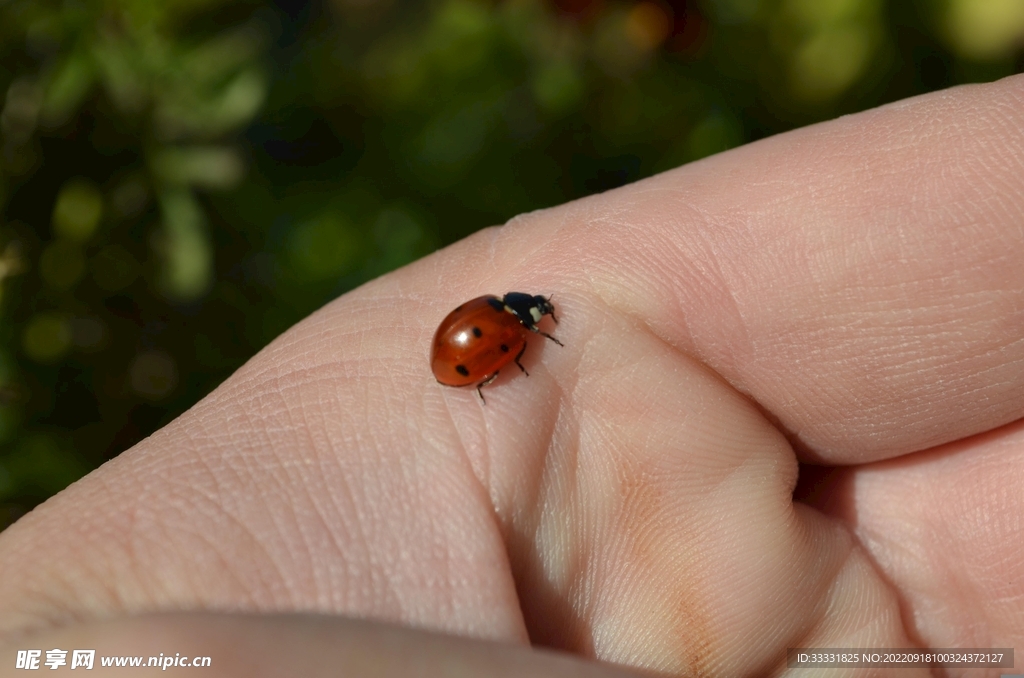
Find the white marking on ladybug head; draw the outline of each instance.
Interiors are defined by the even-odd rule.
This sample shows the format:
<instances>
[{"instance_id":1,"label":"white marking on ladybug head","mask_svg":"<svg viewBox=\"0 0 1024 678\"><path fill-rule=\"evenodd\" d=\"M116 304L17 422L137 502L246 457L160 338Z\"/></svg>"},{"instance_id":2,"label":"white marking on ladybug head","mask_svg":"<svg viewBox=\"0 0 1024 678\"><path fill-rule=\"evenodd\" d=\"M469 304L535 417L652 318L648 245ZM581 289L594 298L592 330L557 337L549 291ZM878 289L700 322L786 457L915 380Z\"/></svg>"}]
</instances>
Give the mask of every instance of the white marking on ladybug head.
<instances>
[{"instance_id":1,"label":"white marking on ladybug head","mask_svg":"<svg viewBox=\"0 0 1024 678\"><path fill-rule=\"evenodd\" d=\"M531 316L535 324L539 322L543 316L542 312L539 308L535 306L530 306L530 312Z\"/></svg>"}]
</instances>

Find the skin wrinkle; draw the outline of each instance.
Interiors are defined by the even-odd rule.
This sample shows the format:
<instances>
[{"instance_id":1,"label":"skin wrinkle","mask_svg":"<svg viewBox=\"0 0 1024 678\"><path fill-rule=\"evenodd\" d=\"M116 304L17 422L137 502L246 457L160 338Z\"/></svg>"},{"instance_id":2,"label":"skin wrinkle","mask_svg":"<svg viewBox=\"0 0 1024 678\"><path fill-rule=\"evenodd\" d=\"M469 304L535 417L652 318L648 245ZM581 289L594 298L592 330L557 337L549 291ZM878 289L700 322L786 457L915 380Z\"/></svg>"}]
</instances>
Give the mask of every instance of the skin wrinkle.
<instances>
[{"instance_id":1,"label":"skin wrinkle","mask_svg":"<svg viewBox=\"0 0 1024 678\"><path fill-rule=\"evenodd\" d=\"M308 508L304 513L315 515L314 530L301 529L308 519L299 522L298 527L302 534L303 553L309 554L310 564L307 576L315 582L315 589L318 593L318 603L325 611L334 608L331 603L339 600L338 588L335 583L339 578L333 574L334 563L345 563L343 542L336 530L332 530L332 525L339 522L332 517L351 514L343 507L356 505L345 491L345 485L340 486L342 499L349 498L347 503L341 503L336 495L338 491L328 487L324 481L329 475L329 469L319 457L315 465L316 472L310 472L314 467L314 463L305 465L303 475L312 486L299 498ZM331 546L330 554L336 557L330 560L318 559L316 545L325 541ZM296 549L288 548L288 554L294 554ZM282 490L287 491L287 485L282 485ZM288 535L283 530L281 535Z\"/></svg>"},{"instance_id":2,"label":"skin wrinkle","mask_svg":"<svg viewBox=\"0 0 1024 678\"><path fill-rule=\"evenodd\" d=\"M328 533L344 573L339 577L332 577L329 589L331 600L341 602L344 608L362 609L368 589L376 589L373 579L373 569L367 561L371 557L365 532L367 518L360 507L363 506L361 495L357 490L361 485L353 481L351 469L341 462L345 457L315 455L319 478L330 479L330 491L325 493L325 514L332 516L324 519L332 526ZM369 574L369 580L361 587L351 585L338 585L347 582L357 582L364 578L363 573Z\"/></svg>"},{"instance_id":3,"label":"skin wrinkle","mask_svg":"<svg viewBox=\"0 0 1024 678\"><path fill-rule=\"evenodd\" d=\"M550 621L545 622L540 642L556 647L573 647L586 654L591 654L598 645L591 625L587 621L598 602L589 591L595 590L596 574L587 567L588 562L586 545L590 543L588 536L601 525L601 521L591 521L589 516L578 510L579 499L587 494L586 482L574 473L561 482L565 489L564 511L547 511L552 501L545 499L545 508L536 519L538 550L550 554L540 564L541 570L537 575L545 580L544 584L561 591L565 601L566 611L559 620L562 624L560 628L552 629ZM562 526L543 519L543 515L561 515L564 519ZM555 493L550 490L545 493L548 498ZM552 475L561 475L556 468Z\"/></svg>"},{"instance_id":4,"label":"skin wrinkle","mask_svg":"<svg viewBox=\"0 0 1024 678\"><path fill-rule=\"evenodd\" d=\"M566 428L557 429L555 444L551 446L527 484L534 489L527 497L519 497L519 505L534 508L524 511L509 523L507 533L513 537L508 550L524 553L522 557L511 559L517 590L523 597L531 588L543 590L560 588L571 592L579 578L586 576L585 559L579 545L584 542L580 530L586 527L580 524L581 516L575 507L579 504L583 479L580 473L582 445L559 444L566 436ZM582 645L580 636L586 632L579 622L585 612L573 603L574 598L571 594L566 597L566 609L558 615L564 637L558 644ZM536 619L536 612L527 597L522 601L524 621L528 627L531 641L549 645L557 640L550 635L552 619ZM579 441L582 435L578 420L563 408L559 410L559 419L565 412L575 440ZM563 516L570 529L559 532L546 517ZM564 561L568 555L574 561L566 567L554 568L554 561ZM569 573L569 582L555 577L559 573ZM513 548L517 542L529 548ZM550 454L557 447L559 455Z\"/></svg>"},{"instance_id":5,"label":"skin wrinkle","mask_svg":"<svg viewBox=\"0 0 1024 678\"><path fill-rule=\"evenodd\" d=\"M483 497L487 496L482 486L479 482L479 478L471 472L469 476L476 480L476 485L479 496ZM423 457L423 455L416 455L413 459L413 463L418 465ZM431 515L431 523L435 525L435 534L441 534L437 530L438 525L433 517ZM446 584L454 579L449 575L447 579L443 578L441 580L441 584ZM492 516L486 521L492 525L494 525ZM420 477L421 473L416 473L413 477ZM485 501L485 505L490 505L490 501ZM468 465L460 467L462 468L469 469ZM415 485L418 489L421 486L415 483ZM407 477L407 481L413 480L407 476ZM456 468L460 468L457 465Z\"/></svg>"},{"instance_id":6,"label":"skin wrinkle","mask_svg":"<svg viewBox=\"0 0 1024 678\"><path fill-rule=\"evenodd\" d=\"M431 570L429 580L431 589L439 593L434 597L441 601L439 608L443 611L446 618L458 619L462 616L453 614L456 606L453 602L459 600L452 587L452 583L461 579L465 581L468 577L457 575L452 565L452 557L457 549L452 546L448 546L443 540L436 538L433 547L436 554L435 558L444 564L435 571ZM431 516L431 526L434 534L444 534L443 525L437 520L436 516ZM420 620L430 620L434 607L431 605L421 610L417 616ZM472 624L460 624L462 632L468 635L472 633ZM453 545L463 546L463 542L458 539L452 539ZM415 561L415 556L410 552L410 561Z\"/></svg>"},{"instance_id":7,"label":"skin wrinkle","mask_svg":"<svg viewBox=\"0 0 1024 678\"><path fill-rule=\"evenodd\" d=\"M629 499L632 492L627 489L631 488L636 491L646 488L654 488L649 483L642 480L643 472L638 476L636 471L621 471L616 474L620 479L619 484L626 482L627 494L624 500L626 504L634 505L638 504L643 505L652 503L648 500ZM643 535L648 533L654 527L650 519L640 515L630 515L629 525L637 525L640 530L626 530L624 534L632 533L632 537L626 541L635 545L643 542ZM606 444L597 443L592 447L601 448L615 449L615 430L606 430L607 426L599 426L598 430L604 435L612 436ZM616 466L622 468L636 464L631 455L622 457ZM616 367L617 371L638 369L636 365L625 365ZM685 617L687 625L692 625L693 616L688 613ZM635 553L625 560L635 562L640 553ZM633 581L630 577L626 576L625 581ZM656 508L650 507L650 511L657 512ZM640 449L644 449L644 445L639 445ZM621 377L617 381L624 381ZM604 377L605 381L610 377ZM646 569L640 566L640 570Z\"/></svg>"},{"instance_id":8,"label":"skin wrinkle","mask_svg":"<svg viewBox=\"0 0 1024 678\"><path fill-rule=\"evenodd\" d=\"M962 581L953 567L941 567L934 574L935 584L951 592L953 597L957 599L957 609L968 613L973 612L970 616L975 619L980 619L984 617L983 612L974 605L973 587L970 581ZM993 640L987 632L980 638L976 628L965 628L961 623L956 634L958 643L963 643L968 646L985 647L994 645ZM917 636L928 637L918 631L923 621L927 625L927 618L908 619L908 624L912 624L912 632Z\"/></svg>"},{"instance_id":9,"label":"skin wrinkle","mask_svg":"<svg viewBox=\"0 0 1024 678\"><path fill-rule=\"evenodd\" d=\"M229 567L234 560L228 556L223 544L194 530L188 521L167 524L165 515L175 515L163 506L159 518L147 517L144 529L131 532L130 542L134 560L148 563L148 558L140 557L139 546L159 546L160 540L152 540L152 524L165 523L161 536L166 538L171 532L177 540L184 538L189 541L196 539L210 547L206 552L189 548L186 552L207 553L221 565L215 570L229 578L229 589L243 593L260 589L244 585L252 579L265 583L272 581L261 568L244 571ZM219 491L223 484L217 482L220 501L215 499L210 502L208 515L212 517L222 526L229 526L235 535L240 535L260 557L254 560L269 563L279 576L283 573L276 567L272 557L263 540L253 532L249 524L237 514L237 507L223 501L233 495L232 491ZM173 600L173 596L165 595L175 590L174 586L166 587L167 579L163 571L156 571L151 574L160 582L162 595L155 596L156 600ZM272 595L262 599L249 595L243 605L260 609L272 600ZM183 562L187 573L205 569L200 567L190 567L187 562ZM205 588L200 577L197 582L197 588ZM191 501L186 505L186 509L195 509ZM242 476L238 476L239 485L244 486Z\"/></svg>"},{"instance_id":10,"label":"skin wrinkle","mask_svg":"<svg viewBox=\"0 0 1024 678\"><path fill-rule=\"evenodd\" d=\"M221 587L237 593L237 597L232 603L225 597L218 600L218 596L213 596L213 606L241 610L260 610L272 602L273 595L253 593L261 589L246 585L254 581L265 585L271 580L264 576L262 570L240 572L231 566L233 560L215 540L193 533L182 534L179 530L174 536L180 540L184 535L191 547L191 538L208 547L209 557L203 561L187 564L181 575L161 576L161 572L153 573L153 577L144 577L140 583L146 583L146 590L154 592L147 596L149 601L125 600L123 595L119 596L120 612L135 612L146 609L147 604L155 603L159 605L174 602L180 583L179 579L195 582L197 590L205 589L203 577L197 575L202 566L211 561L217 562L217 572L226 572L227 586L221 581ZM143 540L133 540L133 551L141 551L140 546L159 546L156 542L147 542ZM269 555L264 547L257 546L264 557ZM185 607L190 607L199 601L188 601ZM157 551L153 548L145 550Z\"/></svg>"},{"instance_id":11,"label":"skin wrinkle","mask_svg":"<svg viewBox=\"0 0 1024 678\"><path fill-rule=\"evenodd\" d=\"M396 598L395 586L398 582L392 582L394 563L391 557L383 561L375 545L380 545L380 550L390 551L394 544L394 535L389 534L381 535L370 533L380 522L377 516L355 521L353 546L359 554L366 582L358 587L345 587L347 608L355 607L362 615L375 611L375 615L387 621L407 622L400 613L401 609L401 600Z\"/></svg>"},{"instance_id":12,"label":"skin wrinkle","mask_svg":"<svg viewBox=\"0 0 1024 678\"><path fill-rule=\"evenodd\" d=\"M933 645L946 646L958 644L962 646L982 646L996 644L991 635L979 639L967 636L960 630L951 636L939 637L921 626L922 620L930 623L934 617L945 616L946 604L939 609L923 607L919 602L926 599L928 588L941 589L948 595L958 591L965 593L970 598L960 597L960 608L970 608L968 601L978 597L968 580L960 581L961 588L952 588L958 578L940 573L964 568L963 557L949 562L951 568L942 568L942 561L919 551L908 550L906 556L902 556L904 543L914 544L920 541L920 535L913 535L911 539L887 538L871 529L861 527L859 531L862 540L871 552L885 554L880 561L883 568L890 572L913 571L911 563L918 563L917 571L926 578L906 587L902 599L904 607L913 609L913 623L920 636L933 638ZM957 525L962 510L948 504L948 488L943 489L943 484L932 485L922 484L916 475L908 478L914 484L908 496L913 497L916 492L923 491L929 495L932 503L943 514L932 523L936 529L928 533L936 544L955 544L958 535L950 532L950 526ZM935 452L920 454L922 460L936 459L946 464L952 457ZM984 461L980 460L958 477L966 477L966 483L977 474ZM905 517L906 526L914 526L919 517L912 514ZM878 465L881 468L906 462L899 460ZM921 506L917 513L924 512L929 502L913 502ZM871 488L870 475L866 474L865 486ZM909 601L915 600L920 601L912 607ZM982 613L976 613L981 620L985 617ZM968 615L958 615L958 620ZM983 478L996 478L989 475Z\"/></svg>"},{"instance_id":13,"label":"skin wrinkle","mask_svg":"<svg viewBox=\"0 0 1024 678\"><path fill-rule=\"evenodd\" d=\"M324 528L324 518L315 505L309 506L310 496L296 497L296 502L302 504L290 504L285 508L269 512L268 517L278 541L287 542L289 546L277 558L268 552L267 557L271 564L276 578L270 587L274 594L271 598L290 602L302 600L297 585L291 580L295 577L289 573L298 571L298 579L305 581L315 580L317 573L317 564L313 555L315 551L310 548L310 533ZM285 485L279 482L274 488L284 490ZM297 535L298 539L288 539L291 534Z\"/></svg>"},{"instance_id":14,"label":"skin wrinkle","mask_svg":"<svg viewBox=\"0 0 1024 678\"><path fill-rule=\"evenodd\" d=\"M673 238L668 232L663 236L657 236L657 240L652 250L662 252L675 252L677 262L685 266L682 270L669 268L668 263L655 265L657 272L666 274L652 277L669 281L664 291L672 293L676 299L693 296L692 291L699 288L703 294L709 289L718 293L717 297L727 296L731 306L739 312L730 290L725 288L722 273L721 262L717 257L713 241L700 235L711 229L719 230L724 225L720 223L712 223L700 213L699 209L687 203L684 207L689 211L697 214L700 218L686 227L686 234L691 238L687 240ZM680 314L681 321L685 324L685 316ZM683 329L682 334L689 335L687 330Z\"/></svg>"},{"instance_id":15,"label":"skin wrinkle","mask_svg":"<svg viewBox=\"0 0 1024 678\"><path fill-rule=\"evenodd\" d=\"M499 505L497 501L496 480L493 475L491 457L487 452L470 454L470 449L482 448L486 435L474 441L468 437L470 428L477 428L476 424L460 429L459 423L461 419L455 415L449 399L446 393L441 393L440 400L444 405L448 418L442 421L451 422L451 431L458 444L457 455L470 471L471 476L480 492L486 495L500 523L500 515L497 515ZM440 451L444 448L440 445L432 445L432 450Z\"/></svg>"},{"instance_id":16,"label":"skin wrinkle","mask_svg":"<svg viewBox=\"0 0 1024 678\"><path fill-rule=\"evenodd\" d=\"M719 292L716 298L725 300L732 311L732 320L729 324L730 332L730 346L722 361L723 365L736 369L738 365L736 358L737 354L755 355L756 351L756 341L750 332L744 317L743 308L734 291L726 282L726 278L722 265L723 254L710 242L704 239L703 243L710 251L699 260L708 263L702 270L702 279L706 281L710 275L715 290ZM691 332L687 329L684 334L692 336ZM703 362L704 356L699 356ZM728 378L723 380L729 382ZM717 310L721 309L720 305Z\"/></svg>"},{"instance_id":17,"label":"skin wrinkle","mask_svg":"<svg viewBox=\"0 0 1024 678\"><path fill-rule=\"evenodd\" d=\"M714 262L713 258L708 256L698 257L686 255L692 253L692 245L685 253L674 240L667 236L658 240L660 247L651 247L652 251L673 252L679 253L675 261L690 265L689 271L698 270L698 276L678 276L678 269L669 269L665 277L654 277L660 280L700 281L700 283L689 283L684 285L684 289L690 290L698 288L703 289L710 287L729 296L729 300L735 308L735 300L730 290L724 289L720 266L716 263L712 266L698 266L700 262ZM666 341L680 349L679 341L673 341L669 332L656 329L627 303L620 302L614 303L605 299L605 303L611 308L619 313L635 316L638 326L642 326L655 333L660 340ZM689 338L691 346L684 348L684 352L689 348L699 349L687 327L685 311L678 311L679 323L683 328L681 333ZM674 299L682 299L687 295L677 287L676 291L667 295ZM652 265L628 265L629 270L649 270ZM637 253L649 261L655 261L646 255L643 249ZM615 272L605 277L611 280L615 279ZM599 292L605 289L605 285L595 286ZM710 286L705 285L709 279L716 282ZM678 328L672 328L672 334L679 334ZM714 269L715 277L710 277L711 269ZM590 266L584 266L588 271L594 269ZM655 264L654 269L663 267ZM697 264L698 268L693 268L693 264ZM662 292L671 292L668 288ZM738 307L735 315L739 316ZM589 280L595 280L592 275Z\"/></svg>"}]
</instances>

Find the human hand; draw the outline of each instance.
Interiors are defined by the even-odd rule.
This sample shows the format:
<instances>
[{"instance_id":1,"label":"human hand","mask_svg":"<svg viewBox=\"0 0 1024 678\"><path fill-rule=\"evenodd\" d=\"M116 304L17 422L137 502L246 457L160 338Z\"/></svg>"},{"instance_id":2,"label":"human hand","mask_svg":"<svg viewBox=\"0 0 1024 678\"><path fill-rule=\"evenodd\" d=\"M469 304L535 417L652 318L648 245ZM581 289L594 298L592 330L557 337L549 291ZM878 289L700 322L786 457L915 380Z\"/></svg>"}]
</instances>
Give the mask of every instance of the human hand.
<instances>
[{"instance_id":1,"label":"human hand","mask_svg":"<svg viewBox=\"0 0 1024 678\"><path fill-rule=\"evenodd\" d=\"M303 675L409 660L423 676L477 656L494 672L533 655L349 621L387 622L466 638L548 646L611 663L680 675L731 676L785 673L786 647L1012 647L1024 637L1024 426L1024 351L1024 76L951 90L770 138L604 194L522 217L483 232L345 295L290 330L185 415L46 503L0 535L0 640L13 648L92 639L98 650L176 639L173 651L211 655L222 675L252 675L303 657ZM431 338L439 319L470 297L512 290L554 296L564 349L534 338L523 359L531 377L506 369L480 402L474 390L438 386L427 365ZM212 612L320 613L328 618L218 616ZM98 619L165 611L186 612L102 626Z\"/></svg>"}]
</instances>

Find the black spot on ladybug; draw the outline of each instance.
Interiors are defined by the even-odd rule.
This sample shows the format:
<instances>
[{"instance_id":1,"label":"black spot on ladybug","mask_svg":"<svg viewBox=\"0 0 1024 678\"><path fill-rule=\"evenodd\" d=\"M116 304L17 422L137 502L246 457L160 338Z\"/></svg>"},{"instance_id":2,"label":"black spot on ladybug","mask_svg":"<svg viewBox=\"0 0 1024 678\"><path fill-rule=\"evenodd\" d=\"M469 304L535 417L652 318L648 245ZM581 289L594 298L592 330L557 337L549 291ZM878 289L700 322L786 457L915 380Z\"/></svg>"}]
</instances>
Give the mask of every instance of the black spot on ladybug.
<instances>
[{"instance_id":1,"label":"black spot on ladybug","mask_svg":"<svg viewBox=\"0 0 1024 678\"><path fill-rule=\"evenodd\" d=\"M462 304L455 309L455 312L458 312L462 310L463 306Z\"/></svg>"},{"instance_id":2,"label":"black spot on ladybug","mask_svg":"<svg viewBox=\"0 0 1024 678\"><path fill-rule=\"evenodd\" d=\"M480 328L478 327L473 327L472 331L474 336L478 338L482 337L482 332Z\"/></svg>"},{"instance_id":3,"label":"black spot on ladybug","mask_svg":"<svg viewBox=\"0 0 1024 678\"><path fill-rule=\"evenodd\" d=\"M501 351L506 353L509 351L509 347L505 344L501 344L500 347Z\"/></svg>"},{"instance_id":4,"label":"black spot on ladybug","mask_svg":"<svg viewBox=\"0 0 1024 678\"><path fill-rule=\"evenodd\" d=\"M487 299L487 303L491 306L491 308L498 312L503 313L505 312L505 304L500 300L495 297L491 297Z\"/></svg>"},{"instance_id":5,"label":"black spot on ladybug","mask_svg":"<svg viewBox=\"0 0 1024 678\"><path fill-rule=\"evenodd\" d=\"M458 364L455 368L458 373L463 376L469 376L469 370L464 365Z\"/></svg>"}]
</instances>

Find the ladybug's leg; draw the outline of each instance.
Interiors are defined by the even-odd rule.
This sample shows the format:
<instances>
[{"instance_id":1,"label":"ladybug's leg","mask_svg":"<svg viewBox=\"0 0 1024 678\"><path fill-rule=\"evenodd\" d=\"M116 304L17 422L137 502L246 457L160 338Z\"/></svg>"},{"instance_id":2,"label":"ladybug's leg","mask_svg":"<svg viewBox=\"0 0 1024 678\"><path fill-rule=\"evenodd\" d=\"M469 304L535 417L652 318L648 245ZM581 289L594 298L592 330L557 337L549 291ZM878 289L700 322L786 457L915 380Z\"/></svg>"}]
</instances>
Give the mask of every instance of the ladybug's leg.
<instances>
[{"instance_id":1,"label":"ladybug's leg","mask_svg":"<svg viewBox=\"0 0 1024 678\"><path fill-rule=\"evenodd\" d=\"M540 330L536 325L533 325L528 328L535 333L539 334L553 341L560 346L565 346L559 340L547 333Z\"/></svg>"},{"instance_id":2,"label":"ladybug's leg","mask_svg":"<svg viewBox=\"0 0 1024 678\"><path fill-rule=\"evenodd\" d=\"M476 387L481 400L485 405L487 400L485 400L481 390L482 387L490 383L496 379L500 371L500 370L494 373L481 382Z\"/></svg>"},{"instance_id":3,"label":"ladybug's leg","mask_svg":"<svg viewBox=\"0 0 1024 678\"><path fill-rule=\"evenodd\" d=\"M538 331L538 333L553 341L560 346L564 346L564 344L554 337L547 333Z\"/></svg>"},{"instance_id":4,"label":"ladybug's leg","mask_svg":"<svg viewBox=\"0 0 1024 678\"><path fill-rule=\"evenodd\" d=\"M522 348L516 356L515 358L515 362L522 371L526 376L530 376L528 372L523 365L519 362L521 358L525 352L527 344L525 342Z\"/></svg>"}]
</instances>

